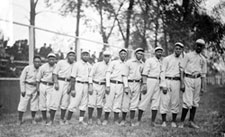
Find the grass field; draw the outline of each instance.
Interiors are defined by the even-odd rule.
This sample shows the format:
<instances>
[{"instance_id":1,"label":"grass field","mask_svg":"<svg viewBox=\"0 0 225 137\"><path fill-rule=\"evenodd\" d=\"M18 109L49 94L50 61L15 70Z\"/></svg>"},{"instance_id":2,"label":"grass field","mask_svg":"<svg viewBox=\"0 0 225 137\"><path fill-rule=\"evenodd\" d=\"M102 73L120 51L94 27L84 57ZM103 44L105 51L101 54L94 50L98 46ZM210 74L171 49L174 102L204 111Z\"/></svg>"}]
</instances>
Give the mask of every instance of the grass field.
<instances>
[{"instance_id":1,"label":"grass field","mask_svg":"<svg viewBox=\"0 0 225 137\"><path fill-rule=\"evenodd\" d=\"M16 126L17 114L8 115L4 115L0 117L0 137L75 137L73 136L82 137L143 137L221 137L223 132L225 132L225 88L217 87L212 87L201 97L200 107L197 111L196 122L202 127L198 130L187 127L183 129L176 128L172 128L169 126L165 128L157 127L150 127L150 112L147 112L144 114L143 123L140 127L130 127L128 126L124 127L120 127L115 125L111 123L106 126L99 126L95 125L85 127L78 124L78 119L77 121L78 114L73 116L72 125L61 126L57 123L52 126L47 126L39 124L41 123L40 113L38 114L37 119L40 123L36 125L31 124L30 114L28 112L25 116L25 123L21 126ZM159 114L158 116L157 122L161 123L160 122L161 117ZM59 115L56 116L56 123L59 119ZM167 118L170 120L170 117Z\"/></svg>"}]
</instances>

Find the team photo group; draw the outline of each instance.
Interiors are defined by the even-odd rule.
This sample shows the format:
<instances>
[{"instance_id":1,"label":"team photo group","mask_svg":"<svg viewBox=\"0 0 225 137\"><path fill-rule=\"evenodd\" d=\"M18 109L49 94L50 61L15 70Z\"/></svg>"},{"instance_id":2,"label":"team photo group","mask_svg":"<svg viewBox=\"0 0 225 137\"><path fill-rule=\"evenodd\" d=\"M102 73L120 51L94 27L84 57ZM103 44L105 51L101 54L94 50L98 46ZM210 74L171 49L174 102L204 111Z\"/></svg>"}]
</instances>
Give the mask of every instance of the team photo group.
<instances>
[{"instance_id":1,"label":"team photo group","mask_svg":"<svg viewBox=\"0 0 225 137\"><path fill-rule=\"evenodd\" d=\"M48 54L48 62L42 65L40 56L33 57L33 65L29 65L24 68L20 77L20 88L21 94L18 106L18 125L27 123L23 121L23 115L27 109L29 103L33 125L38 123L35 117L36 113L40 111L42 115L42 124L48 126L57 124L55 116L57 111L60 110L60 117L59 124L62 125L76 124L72 122L73 114L79 112L79 124L86 126L95 124L104 126L111 123L110 115L112 115L114 124L121 126L140 126L142 123L142 117L144 113L150 109L151 113L151 126L158 127L169 127L180 128L191 127L196 129L201 127L195 121L196 112L199 105L200 97L206 90L206 82L207 64L206 59L203 55L202 52L205 47L205 41L198 38L193 46L193 50L184 54L185 45L180 42L174 43L174 52L170 55L163 57L164 48L158 47L154 48L154 55L146 59L144 50L138 47L134 52L134 57L128 60L128 53L127 49L123 49L119 50L119 59L115 60L111 60L111 51L107 50L103 52L103 61L91 65L88 61L90 57L90 52L85 50L81 51L81 60L75 62L76 53L73 51L68 52L66 59L57 61L56 55L53 53ZM157 114L161 116L161 122L156 122ZM167 115L172 114L172 121L167 120ZM96 118L92 113L97 112ZM186 118L189 111L190 114L187 120ZM179 113L180 119L176 118ZM143 60L145 57L145 63Z\"/></svg>"}]
</instances>

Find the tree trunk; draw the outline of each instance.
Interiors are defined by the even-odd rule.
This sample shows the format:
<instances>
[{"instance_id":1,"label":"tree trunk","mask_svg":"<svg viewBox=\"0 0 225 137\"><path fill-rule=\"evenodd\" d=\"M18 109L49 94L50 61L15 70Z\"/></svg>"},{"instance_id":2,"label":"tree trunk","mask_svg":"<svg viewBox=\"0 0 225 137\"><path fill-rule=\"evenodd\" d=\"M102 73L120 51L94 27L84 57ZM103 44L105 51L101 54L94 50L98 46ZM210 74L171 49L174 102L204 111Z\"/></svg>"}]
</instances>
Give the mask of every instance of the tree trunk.
<instances>
[{"instance_id":1,"label":"tree trunk","mask_svg":"<svg viewBox=\"0 0 225 137\"><path fill-rule=\"evenodd\" d=\"M102 4L99 4L99 8L100 22L100 31L102 38L103 43L107 43L106 44L108 43L108 39L106 35L105 29L103 23L104 23L102 9L103 11L102 6ZM107 45L104 44L103 47L102 51L105 51L107 46Z\"/></svg>"},{"instance_id":2,"label":"tree trunk","mask_svg":"<svg viewBox=\"0 0 225 137\"><path fill-rule=\"evenodd\" d=\"M76 23L76 32L75 33L76 37L80 37L79 36L79 30L80 18L80 14L81 10L82 0L78 0L77 7L77 15L76 20L77 18ZM79 53L78 43L79 39L77 38L75 40L75 49L76 53Z\"/></svg>"},{"instance_id":3,"label":"tree trunk","mask_svg":"<svg viewBox=\"0 0 225 137\"><path fill-rule=\"evenodd\" d=\"M126 33L125 48L128 48L129 44L130 29L130 25L131 17L133 10L134 0L130 0L129 2L129 6L127 12L127 24Z\"/></svg>"},{"instance_id":4,"label":"tree trunk","mask_svg":"<svg viewBox=\"0 0 225 137\"><path fill-rule=\"evenodd\" d=\"M160 16L159 11L159 5L160 7L158 0L157 1L157 6L156 17L155 21L156 19L155 26L155 47L157 47L158 43L158 35L159 23L158 18L159 20L159 14Z\"/></svg>"}]
</instances>

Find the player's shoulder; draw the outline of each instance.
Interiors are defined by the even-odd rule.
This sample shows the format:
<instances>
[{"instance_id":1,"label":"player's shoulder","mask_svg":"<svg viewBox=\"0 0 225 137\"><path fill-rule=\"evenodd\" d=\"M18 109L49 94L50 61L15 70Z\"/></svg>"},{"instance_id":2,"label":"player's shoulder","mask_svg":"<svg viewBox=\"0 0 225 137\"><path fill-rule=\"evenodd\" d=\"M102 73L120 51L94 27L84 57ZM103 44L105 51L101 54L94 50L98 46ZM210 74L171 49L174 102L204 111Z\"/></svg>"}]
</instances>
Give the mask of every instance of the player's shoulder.
<instances>
[{"instance_id":1,"label":"player's shoulder","mask_svg":"<svg viewBox=\"0 0 225 137\"><path fill-rule=\"evenodd\" d=\"M60 65L60 64L64 64L68 61L64 59L62 60L60 60L56 63Z\"/></svg>"}]
</instances>

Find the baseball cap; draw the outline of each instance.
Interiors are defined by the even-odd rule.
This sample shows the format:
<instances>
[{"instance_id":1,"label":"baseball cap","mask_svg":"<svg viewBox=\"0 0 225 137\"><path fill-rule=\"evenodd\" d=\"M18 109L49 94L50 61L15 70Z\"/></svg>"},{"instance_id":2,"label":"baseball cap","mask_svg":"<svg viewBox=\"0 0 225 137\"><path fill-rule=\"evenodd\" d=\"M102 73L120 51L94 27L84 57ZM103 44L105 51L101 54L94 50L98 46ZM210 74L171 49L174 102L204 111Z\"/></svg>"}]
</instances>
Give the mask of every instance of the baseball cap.
<instances>
[{"instance_id":1,"label":"baseball cap","mask_svg":"<svg viewBox=\"0 0 225 137\"><path fill-rule=\"evenodd\" d=\"M75 54L75 51L71 50L67 53L67 55L71 53Z\"/></svg>"},{"instance_id":2,"label":"baseball cap","mask_svg":"<svg viewBox=\"0 0 225 137\"><path fill-rule=\"evenodd\" d=\"M119 53L123 51L125 51L127 53L128 52L127 49L123 48L119 51Z\"/></svg>"},{"instance_id":3,"label":"baseball cap","mask_svg":"<svg viewBox=\"0 0 225 137\"><path fill-rule=\"evenodd\" d=\"M140 52L144 52L144 49L142 48L137 48L135 51L135 53Z\"/></svg>"},{"instance_id":4,"label":"baseball cap","mask_svg":"<svg viewBox=\"0 0 225 137\"><path fill-rule=\"evenodd\" d=\"M105 51L104 50L103 55L111 55L110 51Z\"/></svg>"},{"instance_id":5,"label":"baseball cap","mask_svg":"<svg viewBox=\"0 0 225 137\"><path fill-rule=\"evenodd\" d=\"M205 41L202 39L198 39L197 41L196 39L196 44L198 44L205 45Z\"/></svg>"},{"instance_id":6,"label":"baseball cap","mask_svg":"<svg viewBox=\"0 0 225 137\"><path fill-rule=\"evenodd\" d=\"M184 46L181 42L177 42L176 41L175 46L179 46L183 48Z\"/></svg>"},{"instance_id":7,"label":"baseball cap","mask_svg":"<svg viewBox=\"0 0 225 137\"><path fill-rule=\"evenodd\" d=\"M162 50L163 52L163 48L161 47L157 47L153 50L156 52L158 50Z\"/></svg>"},{"instance_id":8,"label":"baseball cap","mask_svg":"<svg viewBox=\"0 0 225 137\"><path fill-rule=\"evenodd\" d=\"M55 57L57 56L53 53L49 53L47 56L48 58L51 57Z\"/></svg>"}]
</instances>

